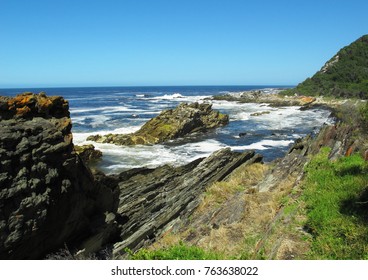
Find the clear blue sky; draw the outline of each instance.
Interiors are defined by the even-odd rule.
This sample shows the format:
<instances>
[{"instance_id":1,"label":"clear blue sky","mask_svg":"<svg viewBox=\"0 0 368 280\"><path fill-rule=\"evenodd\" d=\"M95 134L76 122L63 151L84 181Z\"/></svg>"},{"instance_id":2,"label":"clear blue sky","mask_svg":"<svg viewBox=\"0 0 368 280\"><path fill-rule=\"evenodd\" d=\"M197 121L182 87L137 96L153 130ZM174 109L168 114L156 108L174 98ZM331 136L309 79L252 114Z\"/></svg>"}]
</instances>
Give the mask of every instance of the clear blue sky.
<instances>
[{"instance_id":1,"label":"clear blue sky","mask_svg":"<svg viewBox=\"0 0 368 280\"><path fill-rule=\"evenodd\" d=\"M263 84L290 85L297 84L313 74L341 48L368 32L368 0L344 0L290 0L260 1L235 0L23 0L0 0L0 87L102 86L186 85L250 85Z\"/></svg>"}]
</instances>

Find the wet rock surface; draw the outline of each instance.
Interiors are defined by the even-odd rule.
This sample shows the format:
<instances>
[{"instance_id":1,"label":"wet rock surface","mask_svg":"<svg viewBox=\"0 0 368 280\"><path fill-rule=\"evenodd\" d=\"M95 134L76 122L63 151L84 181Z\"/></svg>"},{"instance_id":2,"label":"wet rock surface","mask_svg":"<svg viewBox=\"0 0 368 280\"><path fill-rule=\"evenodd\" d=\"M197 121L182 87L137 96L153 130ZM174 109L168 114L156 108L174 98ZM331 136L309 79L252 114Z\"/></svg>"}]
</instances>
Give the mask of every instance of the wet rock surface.
<instances>
[{"instance_id":1,"label":"wet rock surface","mask_svg":"<svg viewBox=\"0 0 368 280\"><path fill-rule=\"evenodd\" d=\"M162 112L157 116L149 121L140 129L136 132L131 134L119 134L97 135L89 136L87 140L103 143L111 143L119 145L154 144L161 143L195 133L204 132L214 128L228 124L229 120L228 116L212 109L212 105L204 103L203 104L195 103L190 104L182 103L174 109L166 110Z\"/></svg>"}]
</instances>

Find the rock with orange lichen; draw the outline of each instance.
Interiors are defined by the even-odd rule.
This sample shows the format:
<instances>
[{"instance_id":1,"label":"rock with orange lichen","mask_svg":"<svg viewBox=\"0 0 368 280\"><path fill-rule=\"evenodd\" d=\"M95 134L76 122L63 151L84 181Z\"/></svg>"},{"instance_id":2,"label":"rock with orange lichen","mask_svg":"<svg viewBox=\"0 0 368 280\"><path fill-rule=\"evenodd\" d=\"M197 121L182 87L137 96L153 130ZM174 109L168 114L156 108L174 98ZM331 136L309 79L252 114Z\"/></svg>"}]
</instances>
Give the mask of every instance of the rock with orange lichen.
<instances>
[{"instance_id":1,"label":"rock with orange lichen","mask_svg":"<svg viewBox=\"0 0 368 280\"><path fill-rule=\"evenodd\" d=\"M61 97L57 96L48 97L43 93L37 94L26 93L13 97L0 97L0 259L34 259L43 258L48 253L67 244L72 246L91 233L99 234L97 227L113 229L104 223L106 214L110 211L113 204L111 191L102 190L95 185L91 172L75 152L71 132L72 125L68 109L68 102ZM104 237L108 238L109 230L103 235L99 235L100 242L104 242Z\"/></svg>"},{"instance_id":2,"label":"rock with orange lichen","mask_svg":"<svg viewBox=\"0 0 368 280\"><path fill-rule=\"evenodd\" d=\"M316 98L314 97L306 96L303 96L299 97L301 107L302 106L307 105L312 103L316 101Z\"/></svg>"},{"instance_id":3,"label":"rock with orange lichen","mask_svg":"<svg viewBox=\"0 0 368 280\"><path fill-rule=\"evenodd\" d=\"M53 96L49 97L43 92L36 94L30 92L26 92L18 95L12 98L10 97L0 97L0 119L22 118L30 118L37 117L50 118L54 117L56 118L69 117L69 106L67 101L63 97L57 96Z\"/></svg>"}]
</instances>

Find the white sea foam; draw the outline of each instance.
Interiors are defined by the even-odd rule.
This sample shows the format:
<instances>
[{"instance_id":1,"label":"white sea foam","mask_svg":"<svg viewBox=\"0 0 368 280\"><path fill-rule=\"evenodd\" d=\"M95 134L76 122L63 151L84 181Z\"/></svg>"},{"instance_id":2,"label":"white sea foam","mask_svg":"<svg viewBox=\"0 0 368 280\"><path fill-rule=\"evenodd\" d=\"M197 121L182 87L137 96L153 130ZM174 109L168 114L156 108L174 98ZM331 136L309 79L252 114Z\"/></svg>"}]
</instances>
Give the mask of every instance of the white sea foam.
<instances>
[{"instance_id":1,"label":"white sea foam","mask_svg":"<svg viewBox=\"0 0 368 280\"><path fill-rule=\"evenodd\" d=\"M262 140L260 141L249 145L237 146L231 146L231 149L236 150L249 150L253 149L258 150L265 150L270 148L271 147L286 147L290 145L290 144L294 142L293 140Z\"/></svg>"},{"instance_id":2,"label":"white sea foam","mask_svg":"<svg viewBox=\"0 0 368 280\"><path fill-rule=\"evenodd\" d=\"M112 144L97 143L84 140L93 133L76 133L74 136L74 142L79 145L92 143L96 148L102 151L105 162L101 166L102 170L107 173L117 173L131 168L142 167L142 166L152 168L165 164L169 164L175 166L179 166L190 162L196 159L209 156L212 152L227 146L215 140L207 140L195 143L188 143L180 146L162 145L161 144L150 146L152 145L120 146Z\"/></svg>"},{"instance_id":3,"label":"white sea foam","mask_svg":"<svg viewBox=\"0 0 368 280\"><path fill-rule=\"evenodd\" d=\"M302 127L310 127L319 126L323 124L327 120L330 113L326 111L318 110L320 111L314 111L308 110L304 111L300 111L298 107L289 107L287 108L279 108L278 110L272 111L268 114L264 115L258 117L260 121L260 127L267 129L290 129Z\"/></svg>"},{"instance_id":4,"label":"white sea foam","mask_svg":"<svg viewBox=\"0 0 368 280\"><path fill-rule=\"evenodd\" d=\"M175 149L178 151L184 152L185 154L192 155L196 153L203 156L204 155L208 155L215 151L216 151L222 148L226 147L226 145L218 141L213 139L209 139L204 141L192 143L188 143L177 148Z\"/></svg>"},{"instance_id":5,"label":"white sea foam","mask_svg":"<svg viewBox=\"0 0 368 280\"><path fill-rule=\"evenodd\" d=\"M166 94L165 95L160 98L162 99L170 99L168 100L181 98L185 97L179 93L175 93L170 95Z\"/></svg>"},{"instance_id":6,"label":"white sea foam","mask_svg":"<svg viewBox=\"0 0 368 280\"><path fill-rule=\"evenodd\" d=\"M133 108L126 106L103 106L105 107L92 108L94 107L89 107L77 109L70 109L70 110L72 114L80 113L93 112L103 112L101 113L108 112L144 112L144 110L143 109L139 109Z\"/></svg>"},{"instance_id":7,"label":"white sea foam","mask_svg":"<svg viewBox=\"0 0 368 280\"><path fill-rule=\"evenodd\" d=\"M146 98L152 102L169 101L190 102L200 102L204 100L206 98L208 98L208 96L185 96L179 93L176 93L172 94L166 94L162 96L153 97L151 98Z\"/></svg>"},{"instance_id":8,"label":"white sea foam","mask_svg":"<svg viewBox=\"0 0 368 280\"><path fill-rule=\"evenodd\" d=\"M95 128L100 127L105 125L108 120L110 120L110 117L108 117L104 115L92 115L94 116L89 116L90 119L92 119L91 124L92 127Z\"/></svg>"},{"instance_id":9,"label":"white sea foam","mask_svg":"<svg viewBox=\"0 0 368 280\"><path fill-rule=\"evenodd\" d=\"M93 143L95 147L103 152L104 157L108 157L109 164L101 168L108 173L116 173L130 168L143 167L141 166L152 168L165 164L169 164L175 166L183 165L199 158L206 157L219 149L227 147L225 144L215 140L207 140L194 143L189 143L179 146L156 145L152 146L144 146L140 145L134 146L120 146L109 144ZM264 150L273 147L285 147L294 141L288 140L263 140L261 141L250 145L242 146L231 146L230 148L234 150L246 150L251 149Z\"/></svg>"},{"instance_id":10,"label":"white sea foam","mask_svg":"<svg viewBox=\"0 0 368 280\"><path fill-rule=\"evenodd\" d=\"M74 144L79 145L89 144L93 143L90 141L85 140L90 136L98 134L102 135L113 134L125 134L132 133L140 129L142 127L140 126L127 126L129 127L125 127L117 128L112 130L108 130L95 132L73 132L73 140ZM99 144L94 142L93 142L95 146Z\"/></svg>"}]
</instances>

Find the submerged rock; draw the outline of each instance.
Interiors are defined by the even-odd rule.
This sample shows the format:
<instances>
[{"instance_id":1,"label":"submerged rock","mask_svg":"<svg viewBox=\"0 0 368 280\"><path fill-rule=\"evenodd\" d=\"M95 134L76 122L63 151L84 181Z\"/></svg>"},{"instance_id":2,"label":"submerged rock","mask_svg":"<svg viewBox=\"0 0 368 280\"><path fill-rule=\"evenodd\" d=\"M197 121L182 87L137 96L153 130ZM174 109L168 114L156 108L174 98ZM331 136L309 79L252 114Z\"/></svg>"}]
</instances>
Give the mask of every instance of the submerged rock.
<instances>
[{"instance_id":1,"label":"submerged rock","mask_svg":"<svg viewBox=\"0 0 368 280\"><path fill-rule=\"evenodd\" d=\"M261 111L263 112L258 112L250 114L250 116L261 116L266 114L270 114L270 111Z\"/></svg>"},{"instance_id":2,"label":"submerged rock","mask_svg":"<svg viewBox=\"0 0 368 280\"><path fill-rule=\"evenodd\" d=\"M174 109L166 110L162 112L157 116L146 123L141 129L134 133L130 134L114 134L89 136L87 139L93 141L101 143L111 143L119 145L153 144L162 143L174 139L186 136L186 135L198 132L205 132L211 129L228 124L229 120L228 116L212 109L212 105L203 103L204 104L194 103L192 104L182 103Z\"/></svg>"}]
</instances>

